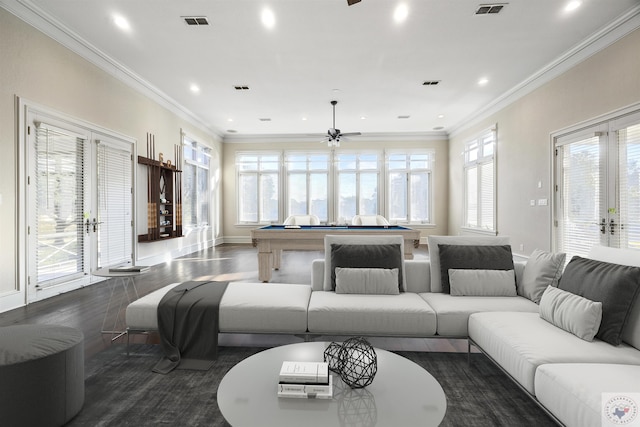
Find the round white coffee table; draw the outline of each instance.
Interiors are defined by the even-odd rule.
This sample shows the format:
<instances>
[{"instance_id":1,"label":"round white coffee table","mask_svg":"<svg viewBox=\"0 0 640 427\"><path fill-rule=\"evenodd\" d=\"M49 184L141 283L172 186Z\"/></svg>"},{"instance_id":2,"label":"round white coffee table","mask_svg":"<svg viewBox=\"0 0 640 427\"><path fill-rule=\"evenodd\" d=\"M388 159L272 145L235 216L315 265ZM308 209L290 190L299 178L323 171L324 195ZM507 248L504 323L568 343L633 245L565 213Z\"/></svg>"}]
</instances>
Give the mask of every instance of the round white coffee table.
<instances>
[{"instance_id":1,"label":"round white coffee table","mask_svg":"<svg viewBox=\"0 0 640 427\"><path fill-rule=\"evenodd\" d=\"M312 399L278 398L277 393L278 376L283 361L323 361L323 351L330 343L320 342L308 342L277 347L260 352L240 362L225 375L218 388L217 397L219 408L226 420L234 427L253 426L291 426L320 427L354 425L361 426L373 425L406 427L415 426L438 426L444 417L447 404L443 389L434 377L417 364L399 355L376 348L378 369L373 383L363 389L351 389L334 373L334 399Z\"/></svg>"}]
</instances>

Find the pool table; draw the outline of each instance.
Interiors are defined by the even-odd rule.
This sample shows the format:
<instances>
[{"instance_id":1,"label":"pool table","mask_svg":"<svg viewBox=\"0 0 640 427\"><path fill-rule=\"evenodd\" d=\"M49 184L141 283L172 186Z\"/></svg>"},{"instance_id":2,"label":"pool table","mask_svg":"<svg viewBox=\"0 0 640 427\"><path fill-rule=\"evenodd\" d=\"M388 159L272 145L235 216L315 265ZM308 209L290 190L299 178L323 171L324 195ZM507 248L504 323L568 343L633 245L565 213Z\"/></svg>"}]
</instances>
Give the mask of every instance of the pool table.
<instances>
[{"instance_id":1,"label":"pool table","mask_svg":"<svg viewBox=\"0 0 640 427\"><path fill-rule=\"evenodd\" d=\"M251 230L252 245L258 248L259 280L267 282L271 279L272 267L276 270L280 268L282 250L324 250L324 235L340 235L344 234L363 235L402 235L404 239L404 253L405 259L413 259L413 248L418 248L420 241L420 231L399 225L357 226L348 225L342 226L327 226L323 225L299 226L271 225Z\"/></svg>"}]
</instances>

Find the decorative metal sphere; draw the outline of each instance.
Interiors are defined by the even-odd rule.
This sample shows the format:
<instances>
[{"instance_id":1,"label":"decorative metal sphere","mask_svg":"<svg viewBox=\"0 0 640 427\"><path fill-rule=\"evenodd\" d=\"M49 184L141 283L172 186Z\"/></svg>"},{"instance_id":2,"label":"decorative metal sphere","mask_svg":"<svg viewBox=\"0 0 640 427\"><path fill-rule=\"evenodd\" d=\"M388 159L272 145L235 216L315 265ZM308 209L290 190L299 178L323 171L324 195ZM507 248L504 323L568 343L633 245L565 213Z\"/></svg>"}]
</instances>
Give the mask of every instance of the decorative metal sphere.
<instances>
[{"instance_id":1,"label":"decorative metal sphere","mask_svg":"<svg viewBox=\"0 0 640 427\"><path fill-rule=\"evenodd\" d=\"M340 343L333 342L324 350L324 362L328 363L328 368L332 371L340 374L342 368L343 362L341 358L342 346Z\"/></svg>"},{"instance_id":2,"label":"decorative metal sphere","mask_svg":"<svg viewBox=\"0 0 640 427\"><path fill-rule=\"evenodd\" d=\"M340 374L343 381L352 388L362 388L372 383L377 371L377 356L374 349L368 341L362 337L354 337L343 342L339 358L341 361L341 367Z\"/></svg>"}]
</instances>

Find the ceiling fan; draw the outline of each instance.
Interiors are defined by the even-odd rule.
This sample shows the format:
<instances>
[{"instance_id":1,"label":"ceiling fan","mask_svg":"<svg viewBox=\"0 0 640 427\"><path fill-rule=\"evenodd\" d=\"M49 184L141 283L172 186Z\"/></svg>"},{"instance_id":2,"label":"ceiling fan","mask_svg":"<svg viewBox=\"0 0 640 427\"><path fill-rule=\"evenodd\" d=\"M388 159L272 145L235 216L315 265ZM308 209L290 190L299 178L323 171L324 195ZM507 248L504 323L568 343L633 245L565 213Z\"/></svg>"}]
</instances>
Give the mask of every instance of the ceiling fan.
<instances>
[{"instance_id":1,"label":"ceiling fan","mask_svg":"<svg viewBox=\"0 0 640 427\"><path fill-rule=\"evenodd\" d=\"M328 129L327 136L322 142L327 142L329 147L340 147L340 139L343 137L362 135L360 132L341 133L340 129L336 129L335 122L335 107L338 101L332 99L331 104L333 107L333 124L332 128Z\"/></svg>"}]
</instances>

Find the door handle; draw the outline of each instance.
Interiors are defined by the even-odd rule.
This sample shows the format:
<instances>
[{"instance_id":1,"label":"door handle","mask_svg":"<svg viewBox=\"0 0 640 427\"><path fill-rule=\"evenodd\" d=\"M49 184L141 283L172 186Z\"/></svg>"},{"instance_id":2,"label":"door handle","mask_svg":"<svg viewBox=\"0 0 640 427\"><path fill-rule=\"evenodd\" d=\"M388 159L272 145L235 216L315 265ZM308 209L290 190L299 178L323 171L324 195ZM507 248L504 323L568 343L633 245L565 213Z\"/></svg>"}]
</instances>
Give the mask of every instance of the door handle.
<instances>
[{"instance_id":1,"label":"door handle","mask_svg":"<svg viewBox=\"0 0 640 427\"><path fill-rule=\"evenodd\" d=\"M89 229L90 225L90 221L87 217L86 222L86 233L88 234L90 230Z\"/></svg>"},{"instance_id":2,"label":"door handle","mask_svg":"<svg viewBox=\"0 0 640 427\"><path fill-rule=\"evenodd\" d=\"M602 218L602 220L599 225L600 225L600 230L601 234L606 234L606 219L604 218Z\"/></svg>"},{"instance_id":3,"label":"door handle","mask_svg":"<svg viewBox=\"0 0 640 427\"><path fill-rule=\"evenodd\" d=\"M615 226L617 225L614 220L615 219L611 219L609 224L610 228L610 234L613 235L614 235L615 231Z\"/></svg>"},{"instance_id":4,"label":"door handle","mask_svg":"<svg viewBox=\"0 0 640 427\"><path fill-rule=\"evenodd\" d=\"M96 218L94 218L92 223L93 227L93 232L97 232L97 227L98 225L104 223L102 222L97 222ZM87 218L87 231L88 233L88 229L89 221Z\"/></svg>"}]
</instances>

